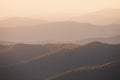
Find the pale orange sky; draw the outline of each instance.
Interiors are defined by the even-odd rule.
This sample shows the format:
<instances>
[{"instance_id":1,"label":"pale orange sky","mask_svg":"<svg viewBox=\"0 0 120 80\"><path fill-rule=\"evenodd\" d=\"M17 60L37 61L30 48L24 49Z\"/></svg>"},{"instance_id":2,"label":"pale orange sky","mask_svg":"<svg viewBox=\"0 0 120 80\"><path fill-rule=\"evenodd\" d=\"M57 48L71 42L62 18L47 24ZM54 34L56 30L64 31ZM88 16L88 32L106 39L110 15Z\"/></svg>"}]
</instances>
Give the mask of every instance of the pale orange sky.
<instances>
[{"instance_id":1,"label":"pale orange sky","mask_svg":"<svg viewBox=\"0 0 120 80\"><path fill-rule=\"evenodd\" d=\"M0 0L0 15L1 19L3 17L30 17L34 18L38 17L43 18L54 18L52 19L59 17L63 18L65 17L69 17L76 16L81 14L90 12L99 10L107 8L120 8L120 0Z\"/></svg>"}]
</instances>

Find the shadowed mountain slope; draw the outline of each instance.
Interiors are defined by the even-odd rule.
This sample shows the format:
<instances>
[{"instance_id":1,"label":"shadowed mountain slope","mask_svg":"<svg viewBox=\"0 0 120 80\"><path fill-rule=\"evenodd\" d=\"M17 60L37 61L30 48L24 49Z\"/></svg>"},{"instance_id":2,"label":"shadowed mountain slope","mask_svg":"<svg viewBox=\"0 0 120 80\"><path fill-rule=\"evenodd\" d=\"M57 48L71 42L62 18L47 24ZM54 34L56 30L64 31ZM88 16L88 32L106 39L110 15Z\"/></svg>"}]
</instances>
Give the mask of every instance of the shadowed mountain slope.
<instances>
[{"instance_id":1,"label":"shadowed mountain slope","mask_svg":"<svg viewBox=\"0 0 120 80\"><path fill-rule=\"evenodd\" d=\"M3 67L0 68L0 73L2 77L1 80L10 80L8 79L15 80L45 80L51 77L64 72L69 70L84 66L91 66L108 62L108 61L112 61L119 60L120 58L120 45L111 45L103 43L97 42L93 42L86 45L78 47L72 48L73 49L62 50L58 52L55 52L55 54L51 54L42 58L32 59L32 61L25 62L21 62L17 64L11 66ZM7 78L6 76L7 74Z\"/></svg>"},{"instance_id":2,"label":"shadowed mountain slope","mask_svg":"<svg viewBox=\"0 0 120 80\"><path fill-rule=\"evenodd\" d=\"M111 61L113 62L108 62L103 64L91 66L87 66L78 68L71 70L67 71L52 78L48 79L49 80L119 80L120 78L119 73L120 75L120 67L119 69L120 65L120 61Z\"/></svg>"},{"instance_id":3,"label":"shadowed mountain slope","mask_svg":"<svg viewBox=\"0 0 120 80\"><path fill-rule=\"evenodd\" d=\"M24 62L33 60L38 58L38 59L49 55L52 54L56 53L57 52L67 50L78 47L79 45L74 44L70 43L71 44L50 44L40 45L24 44L18 44L6 46L1 45L0 48L0 61L4 61L3 62L2 64L0 62L0 65L5 65L15 64L23 61Z\"/></svg>"}]
</instances>

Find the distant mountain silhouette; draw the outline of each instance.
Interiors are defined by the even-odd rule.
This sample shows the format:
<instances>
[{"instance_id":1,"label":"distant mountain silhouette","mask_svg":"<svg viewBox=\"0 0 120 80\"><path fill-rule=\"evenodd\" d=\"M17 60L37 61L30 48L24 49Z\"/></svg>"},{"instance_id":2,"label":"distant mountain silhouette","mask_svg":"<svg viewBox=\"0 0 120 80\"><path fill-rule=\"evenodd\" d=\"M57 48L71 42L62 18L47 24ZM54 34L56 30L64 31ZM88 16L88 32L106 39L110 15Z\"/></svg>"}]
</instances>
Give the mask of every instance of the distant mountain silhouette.
<instances>
[{"instance_id":1,"label":"distant mountain silhouette","mask_svg":"<svg viewBox=\"0 0 120 80\"><path fill-rule=\"evenodd\" d=\"M38 19L34 19L23 17L12 17L14 18L3 19L5 20L0 20L0 27L25 27L25 26L29 27L30 26L34 26L38 25L42 23L46 23L48 21Z\"/></svg>"},{"instance_id":2,"label":"distant mountain silhouette","mask_svg":"<svg viewBox=\"0 0 120 80\"><path fill-rule=\"evenodd\" d=\"M120 9L104 9L99 11L88 13L89 14L80 15L82 16L72 18L73 21L75 21L87 23L95 24L100 25L113 24L120 24Z\"/></svg>"},{"instance_id":3,"label":"distant mountain silhouette","mask_svg":"<svg viewBox=\"0 0 120 80\"><path fill-rule=\"evenodd\" d=\"M91 66L104 63L111 61L115 61L120 59L120 45L111 45L98 42L94 42L87 44L88 45L73 47L71 49L71 44L69 47L68 45L64 48L62 48L58 46L58 48L56 48L56 44L53 49L53 45L47 45L48 47L52 46L52 49L49 50L49 48L47 49L45 48L41 50L46 50L42 52L48 52L51 53L44 56L44 55L42 57L38 56L39 55L41 55L41 53L39 53L36 57L30 57L29 59L23 60L17 63L6 65L2 66L1 64L0 69L0 76L3 76L1 77L0 78L2 80L38 80L45 80L49 78L64 72L69 70L84 66ZM14 48L14 50L17 54L13 56L14 60L20 58L17 55L19 54L19 55L22 54L22 51L25 51L23 56L21 58L23 58L32 54L32 56L36 53L36 48L37 50L36 46L32 45L26 45L28 46L23 48L22 49L23 45L19 44L19 47ZM10 60L11 59L7 58L4 60L3 60L5 56L8 56L14 53L9 54L11 53L8 52L7 54L0 58L1 59L0 61L4 62L6 62ZM54 54L49 52L52 50L53 51L55 51ZM41 52L42 51L37 51L37 52ZM39 49L41 49L40 47ZM1 53L0 55L2 55ZM59 51L56 51L57 50Z\"/></svg>"},{"instance_id":4,"label":"distant mountain silhouette","mask_svg":"<svg viewBox=\"0 0 120 80\"><path fill-rule=\"evenodd\" d=\"M112 62L108 62L103 64L92 66L87 66L78 68L68 71L65 72L55 76L56 77L53 77L47 80L119 80L120 78L119 73L120 75L120 67L119 69L120 65L120 61L114 61Z\"/></svg>"},{"instance_id":5,"label":"distant mountain silhouette","mask_svg":"<svg viewBox=\"0 0 120 80\"><path fill-rule=\"evenodd\" d=\"M77 44L84 45L94 41L98 41L103 43L114 44L120 44L120 35L118 36L117 36L106 38L90 38L78 41L74 42L75 43Z\"/></svg>"},{"instance_id":6,"label":"distant mountain silhouette","mask_svg":"<svg viewBox=\"0 0 120 80\"><path fill-rule=\"evenodd\" d=\"M18 27L20 26L12 27L0 27L0 36L1 40L5 41L9 41L7 40L23 43L32 43L39 44L43 41L54 41L52 40L59 42L64 42L68 41L68 43L71 42L78 40L82 40L87 38L96 37L94 38L99 37L109 37L113 36L120 35L119 30L120 32L120 26L119 24L105 25L94 25L86 23L81 23L69 21L64 21L62 22L52 22L41 24L34 26L26 26L20 27L22 26Z\"/></svg>"}]
</instances>

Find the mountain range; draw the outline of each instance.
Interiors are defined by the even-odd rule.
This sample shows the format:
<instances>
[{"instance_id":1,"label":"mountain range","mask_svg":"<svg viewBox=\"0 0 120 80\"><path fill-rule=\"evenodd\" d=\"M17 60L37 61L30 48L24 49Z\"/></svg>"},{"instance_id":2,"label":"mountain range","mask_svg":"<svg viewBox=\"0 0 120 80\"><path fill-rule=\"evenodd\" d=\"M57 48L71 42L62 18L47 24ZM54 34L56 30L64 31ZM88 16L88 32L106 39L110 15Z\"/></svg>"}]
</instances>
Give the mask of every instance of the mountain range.
<instances>
[{"instance_id":1,"label":"mountain range","mask_svg":"<svg viewBox=\"0 0 120 80\"><path fill-rule=\"evenodd\" d=\"M119 72L120 74L120 68L119 70L120 65L120 61L114 61L112 62L113 61L109 62L106 63L93 66L88 66L82 67L67 71L56 76L49 79L47 80L84 80L82 79L87 80L114 80L112 79L116 80L120 79Z\"/></svg>"},{"instance_id":2,"label":"mountain range","mask_svg":"<svg viewBox=\"0 0 120 80\"><path fill-rule=\"evenodd\" d=\"M68 20L73 21L77 22L75 21L82 23L86 23L99 25L103 25L116 24L120 24L120 9L118 8L119 9L107 8L105 9L104 9L96 11L86 13L82 14L79 14L76 16L68 18L68 19L64 17L63 18L61 21ZM6 19L3 20L1 16L0 22L0 26L8 27L12 26L10 27L15 26L27 26L34 25L38 24L36 25L43 23L51 22L52 19L49 19L49 22L48 20L40 19L34 19L23 17L10 17ZM59 21L61 20L56 20ZM55 20L54 21L55 23Z\"/></svg>"},{"instance_id":3,"label":"mountain range","mask_svg":"<svg viewBox=\"0 0 120 80\"><path fill-rule=\"evenodd\" d=\"M28 43L34 43L38 44L42 42L43 41L54 41L52 40L59 42L69 42L67 43L71 42L85 39L91 38L102 37L110 37L118 35L120 35L119 30L120 32L120 25L116 24L108 25L101 25L101 26L89 24L87 23L80 23L68 21L64 21L66 22L54 22L42 24L35 26L31 26L27 27L29 26L13 27L0 27L0 37L2 41L6 41L8 40L13 42Z\"/></svg>"},{"instance_id":4,"label":"mountain range","mask_svg":"<svg viewBox=\"0 0 120 80\"><path fill-rule=\"evenodd\" d=\"M9 45L6 49L6 46L1 45L0 48L0 65L1 63L0 70L0 76L3 76L1 77L0 78L2 80L10 80L8 79L15 80L46 80L57 75L66 71L74 69L80 67L88 66L92 66L105 63L111 61L116 61L120 59L120 53L119 55L120 50L120 46L119 44L115 45L112 45L104 43L97 42L93 42L82 46L74 44L67 44L61 45L56 44L38 45L26 45L20 44L10 47ZM56 47L57 46L59 47Z\"/></svg>"},{"instance_id":5,"label":"mountain range","mask_svg":"<svg viewBox=\"0 0 120 80\"><path fill-rule=\"evenodd\" d=\"M34 26L44 23L48 22L47 21L39 19L35 19L24 17L10 17L12 18L8 18L6 19L0 20L0 27L21 27L24 26L22 27L27 26L29 27L30 26Z\"/></svg>"},{"instance_id":6,"label":"mountain range","mask_svg":"<svg viewBox=\"0 0 120 80\"><path fill-rule=\"evenodd\" d=\"M82 45L84 45L94 41L98 41L103 43L114 44L120 44L120 36L113 36L115 37L102 38L90 38L77 41L74 42L74 43Z\"/></svg>"},{"instance_id":7,"label":"mountain range","mask_svg":"<svg viewBox=\"0 0 120 80\"><path fill-rule=\"evenodd\" d=\"M86 14L80 15L82 16L72 17L71 20L83 23L89 23L98 25L102 25L115 24L120 24L120 9L115 9L107 8L109 9L105 9L93 12L90 12Z\"/></svg>"},{"instance_id":8,"label":"mountain range","mask_svg":"<svg viewBox=\"0 0 120 80\"><path fill-rule=\"evenodd\" d=\"M64 42L79 41L91 38L102 38L111 37L115 36L120 35L120 14L120 9L105 9L99 11L93 12L79 16L72 18L67 21L56 21L52 22L40 19L35 19L23 17L15 17L2 20L0 20L0 40L4 41L8 41L8 40L13 42L28 43L34 43L39 44L44 41L44 42L47 41ZM113 43L114 39L113 41L108 41ZM117 40L116 44L118 42ZM103 42L105 42L104 40Z\"/></svg>"},{"instance_id":9,"label":"mountain range","mask_svg":"<svg viewBox=\"0 0 120 80\"><path fill-rule=\"evenodd\" d=\"M50 44L40 45L24 44L19 44L7 45L9 46L5 45L1 45L0 50L0 59L3 59L1 60L0 61L4 61L0 63L2 64L0 64L1 66L7 64L5 65L16 64L18 62L22 62L22 61L24 62L26 60L30 61L35 59L38 58L38 59L43 57L48 56L52 54L57 53L57 52L67 50L78 47L79 45L74 44L70 43L72 44Z\"/></svg>"},{"instance_id":10,"label":"mountain range","mask_svg":"<svg viewBox=\"0 0 120 80\"><path fill-rule=\"evenodd\" d=\"M0 80L120 80L119 73L120 75L120 68L119 70L120 64L120 10L118 9L105 9L103 10L94 12L71 18L69 21L60 21L50 22L45 20L37 19L26 18L22 17L10 18L4 20L0 20Z\"/></svg>"}]
</instances>

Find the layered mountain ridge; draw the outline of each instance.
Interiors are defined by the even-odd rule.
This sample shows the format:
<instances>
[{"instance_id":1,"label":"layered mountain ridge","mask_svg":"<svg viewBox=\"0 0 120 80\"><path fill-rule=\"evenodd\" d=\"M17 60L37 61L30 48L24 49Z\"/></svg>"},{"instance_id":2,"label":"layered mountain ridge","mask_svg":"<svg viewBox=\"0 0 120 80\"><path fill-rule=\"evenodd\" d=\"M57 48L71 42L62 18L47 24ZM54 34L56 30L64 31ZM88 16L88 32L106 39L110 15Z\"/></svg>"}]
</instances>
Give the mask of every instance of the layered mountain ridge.
<instances>
[{"instance_id":1,"label":"layered mountain ridge","mask_svg":"<svg viewBox=\"0 0 120 80\"><path fill-rule=\"evenodd\" d=\"M10 80L8 79L15 80L37 80L47 80L47 79L55 76L66 71L75 69L79 67L90 66L92 66L109 62L110 61L116 61L120 59L119 55L120 49L120 44L114 45L98 42L93 42L86 45L82 46L74 44L59 44L61 45L56 44L38 45L25 45L28 47L24 47L26 46L22 44L20 44L14 47L9 51L6 53L4 53L0 52L0 64L5 65L0 67L0 76L3 76L1 77L0 78L2 80ZM2 46L4 47L0 49L1 52L3 48L4 49L5 46ZM51 54L51 50L55 52ZM42 57L42 58L40 57L41 55ZM43 56L46 55L48 56ZM57 50L59 51L56 51ZM49 53L46 53L47 52Z\"/></svg>"}]
</instances>

